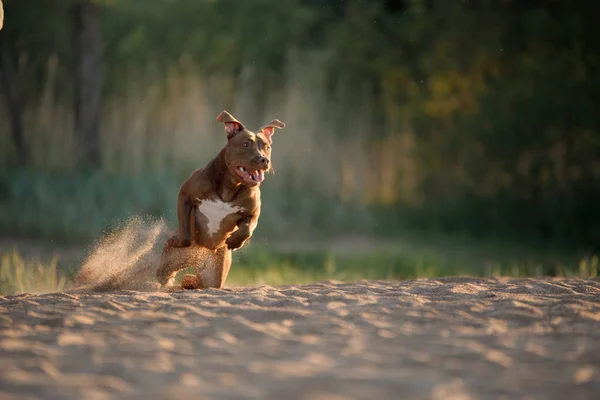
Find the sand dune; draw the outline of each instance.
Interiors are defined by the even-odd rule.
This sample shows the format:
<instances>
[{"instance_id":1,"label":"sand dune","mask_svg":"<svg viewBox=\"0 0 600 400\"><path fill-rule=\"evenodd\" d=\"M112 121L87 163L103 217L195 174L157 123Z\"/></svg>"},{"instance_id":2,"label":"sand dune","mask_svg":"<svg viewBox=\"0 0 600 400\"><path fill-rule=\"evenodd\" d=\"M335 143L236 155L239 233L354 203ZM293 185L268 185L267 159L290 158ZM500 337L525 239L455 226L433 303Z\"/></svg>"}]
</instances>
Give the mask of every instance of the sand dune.
<instances>
[{"instance_id":1,"label":"sand dune","mask_svg":"<svg viewBox=\"0 0 600 400\"><path fill-rule=\"evenodd\" d=\"M89 399L121 398L200 399L205 398L228 399L399 399L485 399L489 398L590 399L600 394L600 280L507 280L452 278L395 282L368 281L351 284L328 282L303 286L266 287L162 293L152 292L80 293L75 292L0 297L0 398Z\"/></svg>"}]
</instances>

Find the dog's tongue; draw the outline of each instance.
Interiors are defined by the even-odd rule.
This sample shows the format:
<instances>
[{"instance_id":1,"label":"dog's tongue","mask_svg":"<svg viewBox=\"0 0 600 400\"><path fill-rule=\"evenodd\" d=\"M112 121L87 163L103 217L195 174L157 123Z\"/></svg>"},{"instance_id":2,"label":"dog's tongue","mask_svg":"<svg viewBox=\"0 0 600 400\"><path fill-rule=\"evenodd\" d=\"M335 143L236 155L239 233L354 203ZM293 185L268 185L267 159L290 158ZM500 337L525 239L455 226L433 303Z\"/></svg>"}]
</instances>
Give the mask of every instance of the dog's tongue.
<instances>
[{"instance_id":1,"label":"dog's tongue","mask_svg":"<svg viewBox=\"0 0 600 400\"><path fill-rule=\"evenodd\" d=\"M254 180L260 183L261 182L264 180L264 172L262 171L253 171L252 174Z\"/></svg>"}]
</instances>

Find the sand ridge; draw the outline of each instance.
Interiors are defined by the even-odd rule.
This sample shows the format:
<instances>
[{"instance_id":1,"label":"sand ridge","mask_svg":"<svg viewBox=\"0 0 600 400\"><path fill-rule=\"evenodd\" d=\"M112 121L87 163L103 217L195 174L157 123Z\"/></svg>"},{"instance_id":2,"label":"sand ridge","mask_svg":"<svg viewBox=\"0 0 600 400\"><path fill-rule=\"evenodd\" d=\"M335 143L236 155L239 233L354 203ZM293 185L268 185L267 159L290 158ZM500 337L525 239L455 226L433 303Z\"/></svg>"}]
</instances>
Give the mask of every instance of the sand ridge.
<instances>
[{"instance_id":1,"label":"sand ridge","mask_svg":"<svg viewBox=\"0 0 600 400\"><path fill-rule=\"evenodd\" d=\"M587 399L600 392L600 280L538 279L507 280L464 278L448 278L396 282L364 281L353 284L330 282L298 286L195 290L170 293L123 291L112 293L67 292L50 294L0 297L0 398L84 399L89 398L239 399L258 398L314 399L399 398L464 399L498 398Z\"/></svg>"}]
</instances>

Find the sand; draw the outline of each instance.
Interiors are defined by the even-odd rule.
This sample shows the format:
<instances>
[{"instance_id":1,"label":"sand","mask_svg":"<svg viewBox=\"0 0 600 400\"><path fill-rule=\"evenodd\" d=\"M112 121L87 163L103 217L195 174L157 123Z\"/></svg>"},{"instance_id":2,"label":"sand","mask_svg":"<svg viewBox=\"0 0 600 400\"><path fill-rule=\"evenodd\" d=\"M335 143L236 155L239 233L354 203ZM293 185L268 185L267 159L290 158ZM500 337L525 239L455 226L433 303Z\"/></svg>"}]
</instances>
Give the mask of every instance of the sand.
<instances>
[{"instance_id":1,"label":"sand","mask_svg":"<svg viewBox=\"0 0 600 400\"><path fill-rule=\"evenodd\" d=\"M350 284L332 282L295 286L197 290L171 293L124 291L111 293L67 292L41 295L25 294L0 298L0 398L83 399L127 398L186 399L449 399L521 398L542 399L590 399L600 394L600 280L564 280L534 279L512 280L449 278L396 282L366 281Z\"/></svg>"}]
</instances>

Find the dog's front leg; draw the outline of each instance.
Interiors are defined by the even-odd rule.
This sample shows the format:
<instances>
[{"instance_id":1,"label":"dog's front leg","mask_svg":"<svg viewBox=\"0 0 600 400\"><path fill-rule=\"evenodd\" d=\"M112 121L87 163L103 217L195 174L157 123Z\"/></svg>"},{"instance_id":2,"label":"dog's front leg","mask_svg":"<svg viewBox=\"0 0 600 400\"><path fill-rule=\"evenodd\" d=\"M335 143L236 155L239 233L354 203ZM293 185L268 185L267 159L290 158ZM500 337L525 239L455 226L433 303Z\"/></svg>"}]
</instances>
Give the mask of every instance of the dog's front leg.
<instances>
[{"instance_id":1,"label":"dog's front leg","mask_svg":"<svg viewBox=\"0 0 600 400\"><path fill-rule=\"evenodd\" d=\"M169 239L168 246L173 247L189 247L191 244L191 226L190 222L192 207L193 206L188 196L181 192L180 192L178 197L177 208L178 230L178 237Z\"/></svg>"},{"instance_id":2,"label":"dog's front leg","mask_svg":"<svg viewBox=\"0 0 600 400\"><path fill-rule=\"evenodd\" d=\"M233 250L241 248L247 240L251 237L257 221L258 217L252 216L242 219L238 224L238 229L234 232L231 235L226 241L227 249Z\"/></svg>"}]
</instances>

